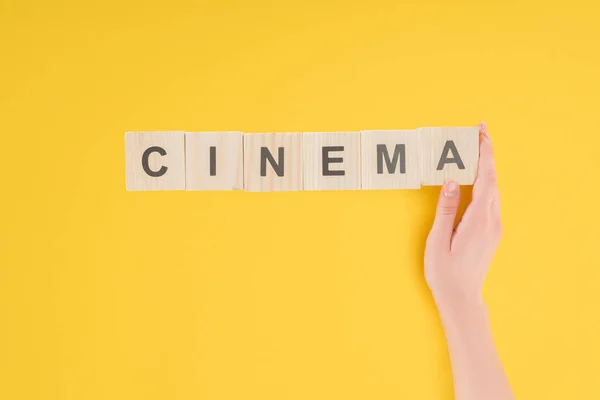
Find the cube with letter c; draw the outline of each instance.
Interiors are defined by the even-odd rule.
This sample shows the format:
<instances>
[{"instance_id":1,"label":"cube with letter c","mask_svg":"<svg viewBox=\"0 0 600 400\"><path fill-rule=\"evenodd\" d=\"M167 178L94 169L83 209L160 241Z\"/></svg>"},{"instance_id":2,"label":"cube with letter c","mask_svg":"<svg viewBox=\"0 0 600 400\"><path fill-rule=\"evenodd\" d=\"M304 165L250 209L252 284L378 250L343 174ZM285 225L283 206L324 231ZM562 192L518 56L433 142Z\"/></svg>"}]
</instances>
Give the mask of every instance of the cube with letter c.
<instances>
[{"instance_id":1,"label":"cube with letter c","mask_svg":"<svg viewBox=\"0 0 600 400\"><path fill-rule=\"evenodd\" d=\"M126 187L128 191L152 191L185 190L185 133L181 131L166 131L162 132L126 132L125 137L126 165Z\"/></svg>"}]
</instances>

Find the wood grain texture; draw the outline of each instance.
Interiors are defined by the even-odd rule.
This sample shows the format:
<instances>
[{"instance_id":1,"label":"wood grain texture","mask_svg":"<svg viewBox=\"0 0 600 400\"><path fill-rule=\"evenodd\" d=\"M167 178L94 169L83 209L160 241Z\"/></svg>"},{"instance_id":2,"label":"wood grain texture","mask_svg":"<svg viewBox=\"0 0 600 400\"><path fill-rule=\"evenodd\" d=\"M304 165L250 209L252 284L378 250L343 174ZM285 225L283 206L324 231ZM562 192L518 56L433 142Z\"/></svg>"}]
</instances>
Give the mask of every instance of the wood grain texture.
<instances>
[{"instance_id":1,"label":"wood grain texture","mask_svg":"<svg viewBox=\"0 0 600 400\"><path fill-rule=\"evenodd\" d=\"M312 132L303 134L304 164L304 190L358 190L361 186L360 147L360 132ZM324 164L323 154L323 147L332 149L327 153L330 162ZM325 175L324 167L331 173L336 173L341 175Z\"/></svg>"},{"instance_id":2,"label":"wood grain texture","mask_svg":"<svg viewBox=\"0 0 600 400\"><path fill-rule=\"evenodd\" d=\"M241 132L186 132L186 190L191 191L214 190L226 191L243 189L243 144ZM211 156L214 158L211 169Z\"/></svg>"},{"instance_id":3,"label":"wood grain texture","mask_svg":"<svg viewBox=\"0 0 600 400\"><path fill-rule=\"evenodd\" d=\"M125 137L126 167L126 187L128 191L152 191L185 190L185 133L181 131L166 131L162 132L126 132ZM144 152L148 152L147 161L149 170L155 172L160 171L164 166L165 172L159 176L151 176L143 169L143 158ZM149 152L152 147L161 148L160 152L156 151ZM159 153L164 149L164 155Z\"/></svg>"},{"instance_id":4,"label":"wood grain texture","mask_svg":"<svg viewBox=\"0 0 600 400\"><path fill-rule=\"evenodd\" d=\"M380 130L376 131L361 131L361 149L362 189L366 190L389 189L417 189L421 187L419 132L415 130ZM393 169L390 173L390 164ZM381 151L383 147L385 152Z\"/></svg>"},{"instance_id":5,"label":"wood grain texture","mask_svg":"<svg viewBox=\"0 0 600 400\"><path fill-rule=\"evenodd\" d=\"M479 155L479 127L436 127L434 128L420 128L421 168L421 183L425 186L443 185L446 180L452 179L463 185L472 185L476 177Z\"/></svg>"},{"instance_id":6,"label":"wood grain texture","mask_svg":"<svg viewBox=\"0 0 600 400\"><path fill-rule=\"evenodd\" d=\"M302 165L303 161L302 144L302 133L258 133L256 134L244 134L244 182L245 190L253 192L284 191L302 191ZM282 176L278 175L274 167L264 155L262 148L266 148L279 169ZM279 148L282 148L283 160L279 158ZM264 177L261 173L261 164L264 164Z\"/></svg>"}]
</instances>

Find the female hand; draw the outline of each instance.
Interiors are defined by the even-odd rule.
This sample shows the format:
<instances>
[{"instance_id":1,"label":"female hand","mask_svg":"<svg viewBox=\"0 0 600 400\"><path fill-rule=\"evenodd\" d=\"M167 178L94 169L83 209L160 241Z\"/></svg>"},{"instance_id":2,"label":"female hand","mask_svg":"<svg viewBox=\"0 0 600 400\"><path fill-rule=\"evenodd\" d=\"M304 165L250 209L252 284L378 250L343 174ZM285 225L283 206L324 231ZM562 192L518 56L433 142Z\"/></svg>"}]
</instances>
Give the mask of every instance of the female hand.
<instances>
[{"instance_id":1,"label":"female hand","mask_svg":"<svg viewBox=\"0 0 600 400\"><path fill-rule=\"evenodd\" d=\"M502 234L499 193L496 181L496 173L491 142L484 122L480 126L480 156L477 176L473 189L472 200L458 225L454 228L460 201L460 187L455 181L448 181L442 188L437 208L435 220L427 240L425 255L425 277L438 306L460 307L469 303L481 303L482 286L490 264Z\"/></svg>"},{"instance_id":2,"label":"female hand","mask_svg":"<svg viewBox=\"0 0 600 400\"><path fill-rule=\"evenodd\" d=\"M491 142L485 123L480 123L480 154L477 177L474 184L472 200L458 225L454 228L460 200L460 191L457 182L449 181L444 184L438 203L435 220L427 240L425 255L425 277L439 311L448 343L454 379L456 398L460 400L476 400L515 399L494 346L486 307L482 295L483 283L502 234L502 227L500 215L500 201Z\"/></svg>"}]
</instances>

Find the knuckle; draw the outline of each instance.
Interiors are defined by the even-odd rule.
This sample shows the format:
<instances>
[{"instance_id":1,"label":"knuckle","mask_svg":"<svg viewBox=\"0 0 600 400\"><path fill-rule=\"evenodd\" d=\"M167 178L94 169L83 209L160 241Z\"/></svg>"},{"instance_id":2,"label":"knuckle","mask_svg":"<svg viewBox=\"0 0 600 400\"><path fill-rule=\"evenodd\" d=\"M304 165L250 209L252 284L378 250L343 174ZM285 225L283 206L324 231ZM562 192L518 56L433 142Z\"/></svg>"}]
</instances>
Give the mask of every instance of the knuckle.
<instances>
[{"instance_id":1,"label":"knuckle","mask_svg":"<svg viewBox=\"0 0 600 400\"><path fill-rule=\"evenodd\" d=\"M490 168L486 171L485 175L486 179L491 183L496 183L497 181L497 174L494 168Z\"/></svg>"},{"instance_id":2,"label":"knuckle","mask_svg":"<svg viewBox=\"0 0 600 400\"><path fill-rule=\"evenodd\" d=\"M503 234L504 230L503 224L498 220L497 224L496 225L495 231L499 237L500 236Z\"/></svg>"},{"instance_id":3,"label":"knuckle","mask_svg":"<svg viewBox=\"0 0 600 400\"><path fill-rule=\"evenodd\" d=\"M498 238L498 239L502 237L503 231L503 230L502 226L498 225L500 226L496 226L493 231L494 235L494 237Z\"/></svg>"},{"instance_id":4,"label":"knuckle","mask_svg":"<svg viewBox=\"0 0 600 400\"><path fill-rule=\"evenodd\" d=\"M498 240L502 237L503 231L503 226L500 220L501 219L494 219L494 221L492 222L490 231L491 235L494 239Z\"/></svg>"},{"instance_id":5,"label":"knuckle","mask_svg":"<svg viewBox=\"0 0 600 400\"><path fill-rule=\"evenodd\" d=\"M492 156L493 154L493 150L490 140L482 142L482 143L480 147L480 153L484 155L485 156Z\"/></svg>"},{"instance_id":6,"label":"knuckle","mask_svg":"<svg viewBox=\"0 0 600 400\"><path fill-rule=\"evenodd\" d=\"M438 214L441 215L453 215L457 213L458 207L454 205L442 204L438 207Z\"/></svg>"},{"instance_id":7,"label":"knuckle","mask_svg":"<svg viewBox=\"0 0 600 400\"><path fill-rule=\"evenodd\" d=\"M495 206L499 208L500 206L500 195L499 191L497 187L495 187L493 191L493 202Z\"/></svg>"},{"instance_id":8,"label":"knuckle","mask_svg":"<svg viewBox=\"0 0 600 400\"><path fill-rule=\"evenodd\" d=\"M435 245L436 241L435 231L433 228L427 237L426 242L426 247L430 247Z\"/></svg>"}]
</instances>

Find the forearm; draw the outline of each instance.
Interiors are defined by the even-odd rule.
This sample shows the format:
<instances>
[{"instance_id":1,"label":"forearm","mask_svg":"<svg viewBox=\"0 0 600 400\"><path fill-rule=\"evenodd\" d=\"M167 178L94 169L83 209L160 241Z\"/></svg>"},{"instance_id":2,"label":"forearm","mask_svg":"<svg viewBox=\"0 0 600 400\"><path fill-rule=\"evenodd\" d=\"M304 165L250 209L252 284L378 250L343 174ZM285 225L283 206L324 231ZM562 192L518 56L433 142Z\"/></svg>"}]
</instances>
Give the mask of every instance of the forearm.
<instances>
[{"instance_id":1,"label":"forearm","mask_svg":"<svg viewBox=\"0 0 600 400\"><path fill-rule=\"evenodd\" d=\"M451 307L440 305L439 310L448 345L454 379L455 394L457 400L513 400L514 396L498 355L493 340L487 309L483 300L469 302L465 305Z\"/></svg>"}]
</instances>

